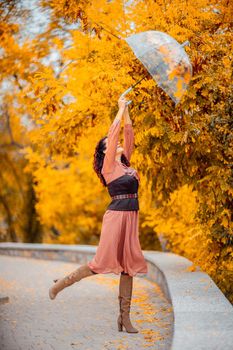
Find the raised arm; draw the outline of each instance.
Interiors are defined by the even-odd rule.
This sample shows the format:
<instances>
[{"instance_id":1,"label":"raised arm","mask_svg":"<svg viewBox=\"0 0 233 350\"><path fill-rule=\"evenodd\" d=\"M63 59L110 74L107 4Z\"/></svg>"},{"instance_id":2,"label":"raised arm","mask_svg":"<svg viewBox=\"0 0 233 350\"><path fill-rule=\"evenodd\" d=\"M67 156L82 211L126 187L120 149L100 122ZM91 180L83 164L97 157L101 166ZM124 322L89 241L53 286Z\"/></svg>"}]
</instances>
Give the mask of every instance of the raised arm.
<instances>
[{"instance_id":1,"label":"raised arm","mask_svg":"<svg viewBox=\"0 0 233 350\"><path fill-rule=\"evenodd\" d=\"M120 107L116 116L113 122L110 127L107 137L107 145L104 160L102 171L104 173L112 172L114 169L115 160L116 156L117 145L118 143L121 125L121 120L124 113L124 111L125 107L123 106L121 107Z\"/></svg>"},{"instance_id":2,"label":"raised arm","mask_svg":"<svg viewBox=\"0 0 233 350\"><path fill-rule=\"evenodd\" d=\"M128 107L126 107L124 114L124 142L123 146L124 150L124 153L129 161L130 161L131 156L134 148L134 133L131 119L130 119L128 111Z\"/></svg>"},{"instance_id":3,"label":"raised arm","mask_svg":"<svg viewBox=\"0 0 233 350\"><path fill-rule=\"evenodd\" d=\"M116 151L120 132L121 124L121 120L115 118L109 129L107 137L107 146L105 154L103 166L102 171L104 173L112 172L114 168L115 159L116 155Z\"/></svg>"}]
</instances>

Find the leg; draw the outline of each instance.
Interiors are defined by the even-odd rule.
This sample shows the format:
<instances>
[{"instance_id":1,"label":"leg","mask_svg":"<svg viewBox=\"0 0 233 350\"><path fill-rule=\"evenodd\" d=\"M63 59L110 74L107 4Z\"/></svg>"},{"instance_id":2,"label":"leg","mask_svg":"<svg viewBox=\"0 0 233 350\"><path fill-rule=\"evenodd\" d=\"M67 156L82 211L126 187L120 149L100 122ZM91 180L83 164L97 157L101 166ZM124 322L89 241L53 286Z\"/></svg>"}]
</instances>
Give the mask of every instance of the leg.
<instances>
[{"instance_id":1,"label":"leg","mask_svg":"<svg viewBox=\"0 0 233 350\"><path fill-rule=\"evenodd\" d=\"M118 318L118 330L122 332L124 326L127 332L130 333L138 333L138 330L133 327L131 323L129 315L130 311L130 307L132 294L133 281L133 277L131 276L127 273L123 271L122 271L120 276L119 293L119 297L118 295L120 310L120 314Z\"/></svg>"},{"instance_id":2,"label":"leg","mask_svg":"<svg viewBox=\"0 0 233 350\"><path fill-rule=\"evenodd\" d=\"M68 275L61 279L55 280L56 282L49 290L49 298L53 300L60 291L76 282L80 281L83 278L94 275L95 274L94 271L91 270L87 264L81 266L80 267L72 272Z\"/></svg>"},{"instance_id":3,"label":"leg","mask_svg":"<svg viewBox=\"0 0 233 350\"><path fill-rule=\"evenodd\" d=\"M98 274L99 273L92 271L94 270L89 270L94 274ZM57 279L52 280L55 282L56 282L59 280Z\"/></svg>"}]
</instances>

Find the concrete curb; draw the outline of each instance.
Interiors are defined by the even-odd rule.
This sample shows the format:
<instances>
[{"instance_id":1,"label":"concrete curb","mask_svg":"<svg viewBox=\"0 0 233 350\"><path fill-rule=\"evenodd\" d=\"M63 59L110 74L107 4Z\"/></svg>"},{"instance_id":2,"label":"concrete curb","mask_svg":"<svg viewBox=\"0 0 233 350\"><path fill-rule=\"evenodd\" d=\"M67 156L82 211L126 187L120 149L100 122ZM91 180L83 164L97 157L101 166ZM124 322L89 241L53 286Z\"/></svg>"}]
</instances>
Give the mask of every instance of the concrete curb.
<instances>
[{"instance_id":1,"label":"concrete curb","mask_svg":"<svg viewBox=\"0 0 233 350\"><path fill-rule=\"evenodd\" d=\"M188 266L192 265L192 262L181 256L169 252L143 251L143 253L148 265L148 273L143 275L147 278L159 284L165 295L172 305L174 313L174 323L173 340L171 350L232 350L233 338L233 310L231 304L209 276L205 273L198 271L191 272L186 270ZM5 243L0 243L0 254L15 256L22 256L32 258L69 261L80 263L86 263L94 256L97 246L77 245L15 243L7 242Z\"/></svg>"},{"instance_id":2,"label":"concrete curb","mask_svg":"<svg viewBox=\"0 0 233 350\"><path fill-rule=\"evenodd\" d=\"M232 305L208 275L199 270L194 272L186 271L187 267L191 266L192 262L185 258L176 254L150 251L146 251L144 255L147 261L156 266L158 270L162 271L166 279L168 289L173 307L174 317L174 332L173 337L172 350L228 350L233 350L233 312Z\"/></svg>"}]
</instances>

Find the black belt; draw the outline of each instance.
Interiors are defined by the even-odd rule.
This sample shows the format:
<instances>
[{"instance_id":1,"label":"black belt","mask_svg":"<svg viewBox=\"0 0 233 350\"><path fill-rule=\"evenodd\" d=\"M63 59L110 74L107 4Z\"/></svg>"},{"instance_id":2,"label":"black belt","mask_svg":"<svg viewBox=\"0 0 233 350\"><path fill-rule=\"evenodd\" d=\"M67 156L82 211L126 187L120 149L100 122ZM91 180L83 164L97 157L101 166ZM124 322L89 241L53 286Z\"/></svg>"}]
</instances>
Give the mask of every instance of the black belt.
<instances>
[{"instance_id":1,"label":"black belt","mask_svg":"<svg viewBox=\"0 0 233 350\"><path fill-rule=\"evenodd\" d=\"M138 194L136 193L132 193L134 194L121 194L110 197L113 199L117 199L132 198L137 198L138 196Z\"/></svg>"}]
</instances>

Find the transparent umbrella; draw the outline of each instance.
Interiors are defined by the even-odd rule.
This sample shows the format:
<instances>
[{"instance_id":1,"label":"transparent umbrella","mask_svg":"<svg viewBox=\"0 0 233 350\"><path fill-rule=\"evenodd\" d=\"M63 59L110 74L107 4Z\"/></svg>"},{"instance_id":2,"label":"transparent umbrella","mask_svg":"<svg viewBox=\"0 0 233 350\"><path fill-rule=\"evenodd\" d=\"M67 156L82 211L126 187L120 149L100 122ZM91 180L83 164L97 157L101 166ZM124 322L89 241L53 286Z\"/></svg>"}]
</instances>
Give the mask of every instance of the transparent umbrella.
<instances>
[{"instance_id":1,"label":"transparent umbrella","mask_svg":"<svg viewBox=\"0 0 233 350\"><path fill-rule=\"evenodd\" d=\"M131 35L125 39L126 41L133 51L135 55L142 63L157 83L159 87L163 89L172 99L177 104L187 89L187 88L192 76L192 66L188 56L183 47L190 44L186 41L180 45L177 41L168 34L158 31L147 31ZM124 96L130 92L144 77L137 82L123 93L122 96ZM133 101L129 101L128 104L132 102Z\"/></svg>"}]
</instances>

